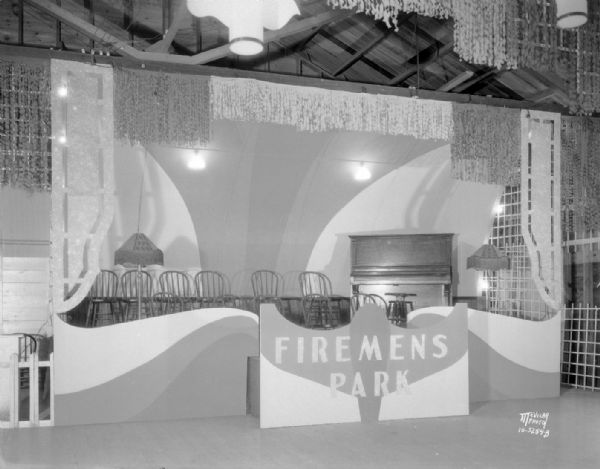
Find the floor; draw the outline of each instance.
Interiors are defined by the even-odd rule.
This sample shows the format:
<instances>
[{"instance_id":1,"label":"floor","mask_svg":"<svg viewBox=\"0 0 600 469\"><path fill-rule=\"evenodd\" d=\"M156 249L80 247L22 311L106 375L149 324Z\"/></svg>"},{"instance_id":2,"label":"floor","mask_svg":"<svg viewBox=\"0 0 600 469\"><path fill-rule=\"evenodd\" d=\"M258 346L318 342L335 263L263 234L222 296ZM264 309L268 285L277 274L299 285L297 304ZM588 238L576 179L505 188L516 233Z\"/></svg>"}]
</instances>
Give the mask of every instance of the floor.
<instances>
[{"instance_id":1,"label":"floor","mask_svg":"<svg viewBox=\"0 0 600 469\"><path fill-rule=\"evenodd\" d=\"M500 401L472 405L470 416L396 421L371 424L344 424L259 430L257 419L251 416L175 421L9 430L0 430L0 468L165 468L325 468L566 468L589 469L600 467L600 393L563 388L561 398ZM548 413L546 429L548 434L536 434L529 431L543 428L540 423L522 424L520 414L531 411Z\"/></svg>"}]
</instances>

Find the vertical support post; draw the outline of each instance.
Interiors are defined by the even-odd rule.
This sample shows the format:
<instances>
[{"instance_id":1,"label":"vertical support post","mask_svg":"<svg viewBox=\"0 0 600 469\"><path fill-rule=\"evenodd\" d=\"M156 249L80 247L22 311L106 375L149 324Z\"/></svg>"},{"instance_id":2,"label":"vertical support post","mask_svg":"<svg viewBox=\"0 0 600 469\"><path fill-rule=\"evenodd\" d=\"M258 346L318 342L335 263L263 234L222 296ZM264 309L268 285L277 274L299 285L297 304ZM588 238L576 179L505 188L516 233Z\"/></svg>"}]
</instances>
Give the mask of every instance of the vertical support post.
<instances>
[{"instance_id":1,"label":"vertical support post","mask_svg":"<svg viewBox=\"0 0 600 469\"><path fill-rule=\"evenodd\" d=\"M18 355L13 353L10 357L10 379L9 383L11 384L9 392L9 423L11 428L15 428L18 427L19 417L19 370Z\"/></svg>"},{"instance_id":2,"label":"vertical support post","mask_svg":"<svg viewBox=\"0 0 600 469\"><path fill-rule=\"evenodd\" d=\"M49 357L49 362L50 384L50 424L53 425L55 420L54 417L55 413L54 386L55 381L54 372L54 358L52 352Z\"/></svg>"},{"instance_id":3,"label":"vertical support post","mask_svg":"<svg viewBox=\"0 0 600 469\"><path fill-rule=\"evenodd\" d=\"M29 365L29 383L30 391L29 389L30 411L30 423L35 426L39 426L39 376L38 355L37 350L31 354L28 361Z\"/></svg>"}]
</instances>

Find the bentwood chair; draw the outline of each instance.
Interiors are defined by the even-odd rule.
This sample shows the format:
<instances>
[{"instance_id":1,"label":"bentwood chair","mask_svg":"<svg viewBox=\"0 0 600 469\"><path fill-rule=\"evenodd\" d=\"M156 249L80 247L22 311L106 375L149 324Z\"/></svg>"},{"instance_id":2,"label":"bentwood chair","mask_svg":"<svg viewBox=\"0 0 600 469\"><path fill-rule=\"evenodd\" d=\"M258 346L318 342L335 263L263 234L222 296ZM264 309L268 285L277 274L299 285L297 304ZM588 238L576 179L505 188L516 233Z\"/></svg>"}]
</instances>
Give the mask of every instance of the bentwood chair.
<instances>
[{"instance_id":1,"label":"bentwood chair","mask_svg":"<svg viewBox=\"0 0 600 469\"><path fill-rule=\"evenodd\" d=\"M86 318L86 326L95 326L103 306L108 306L112 322L115 323L118 319L118 305L117 292L119 279L115 272L108 270L101 270L97 276L92 286L88 295L88 299L89 303Z\"/></svg>"},{"instance_id":2,"label":"bentwood chair","mask_svg":"<svg viewBox=\"0 0 600 469\"><path fill-rule=\"evenodd\" d=\"M199 308L214 307L220 307L229 306L234 307L236 304L236 297L228 293L228 287L229 283L224 275L217 271L206 270L197 272L194 278L194 282L196 293L196 298Z\"/></svg>"},{"instance_id":3,"label":"bentwood chair","mask_svg":"<svg viewBox=\"0 0 600 469\"><path fill-rule=\"evenodd\" d=\"M337 315L336 322L348 322L350 318L348 317L343 320L342 316L349 316L350 308L350 298L332 294L332 288L330 279L324 273L313 271L305 271L300 273L298 277L300 286L300 290L303 297L310 295L320 295L329 298L329 303L332 309L332 314Z\"/></svg>"},{"instance_id":4,"label":"bentwood chair","mask_svg":"<svg viewBox=\"0 0 600 469\"><path fill-rule=\"evenodd\" d=\"M280 274L271 270L257 270L251 274L251 282L255 303L255 312L259 314L261 303L274 303L281 312L282 306L280 295L280 290L283 286L283 280Z\"/></svg>"},{"instance_id":5,"label":"bentwood chair","mask_svg":"<svg viewBox=\"0 0 600 469\"><path fill-rule=\"evenodd\" d=\"M193 296L190 284L190 280L188 276L185 272L172 270L168 270L161 273L159 277L159 284L161 292L170 294L177 301L174 303L180 305L180 311L184 311L193 309L194 296Z\"/></svg>"},{"instance_id":6,"label":"bentwood chair","mask_svg":"<svg viewBox=\"0 0 600 469\"><path fill-rule=\"evenodd\" d=\"M304 319L304 326L310 328L328 328L337 326L339 323L339 316L333 306L330 298L321 294L311 293L303 296L301 302L302 311Z\"/></svg>"},{"instance_id":7,"label":"bentwood chair","mask_svg":"<svg viewBox=\"0 0 600 469\"><path fill-rule=\"evenodd\" d=\"M154 294L153 298L154 302L154 310L157 315L163 315L175 313L181 311L183 308L182 302L171 294L167 292L162 292L162 291Z\"/></svg>"},{"instance_id":8,"label":"bentwood chair","mask_svg":"<svg viewBox=\"0 0 600 469\"><path fill-rule=\"evenodd\" d=\"M152 277L148 272L141 270L128 270L122 274L120 281L121 296L120 299L124 306L123 319L127 321L131 319L130 315L132 314L131 306L135 307L133 314L139 319L143 315L147 317L154 315L153 306L153 281Z\"/></svg>"},{"instance_id":9,"label":"bentwood chair","mask_svg":"<svg viewBox=\"0 0 600 469\"><path fill-rule=\"evenodd\" d=\"M352 317L358 310L358 309L367 304L374 304L383 309L387 318L388 314L388 305L385 299L379 295L375 294L354 293L351 299L351 307Z\"/></svg>"}]
</instances>

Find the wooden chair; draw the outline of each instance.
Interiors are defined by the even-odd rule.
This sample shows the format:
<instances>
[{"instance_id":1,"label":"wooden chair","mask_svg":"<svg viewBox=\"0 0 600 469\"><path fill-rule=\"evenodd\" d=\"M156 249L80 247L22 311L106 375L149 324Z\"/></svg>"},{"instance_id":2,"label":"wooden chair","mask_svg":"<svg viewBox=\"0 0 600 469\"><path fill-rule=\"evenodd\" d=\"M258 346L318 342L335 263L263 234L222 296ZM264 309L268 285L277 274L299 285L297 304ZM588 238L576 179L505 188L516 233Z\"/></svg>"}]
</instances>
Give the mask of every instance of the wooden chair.
<instances>
[{"instance_id":1,"label":"wooden chair","mask_svg":"<svg viewBox=\"0 0 600 469\"><path fill-rule=\"evenodd\" d=\"M217 271L206 270L197 272L194 278L194 282L196 293L196 298L199 308L212 307L222 307L227 306L236 307L236 296L229 294L229 282L223 274Z\"/></svg>"},{"instance_id":2,"label":"wooden chair","mask_svg":"<svg viewBox=\"0 0 600 469\"><path fill-rule=\"evenodd\" d=\"M332 305L331 299L329 297L319 294L314 293L305 295L302 298L301 304L304 320L304 326L311 328L329 328L339 325L339 317Z\"/></svg>"},{"instance_id":3,"label":"wooden chair","mask_svg":"<svg viewBox=\"0 0 600 469\"><path fill-rule=\"evenodd\" d=\"M152 277L148 272L141 270L128 270L121 276L120 283L121 294L120 301L124 305L123 320L130 320L131 305L133 305L137 308L135 313L140 320L143 314L146 317L154 315L153 306L153 281Z\"/></svg>"},{"instance_id":4,"label":"wooden chair","mask_svg":"<svg viewBox=\"0 0 600 469\"><path fill-rule=\"evenodd\" d=\"M161 291L153 295L154 310L157 315L164 315L179 312L183 310L183 305L181 301L170 293Z\"/></svg>"},{"instance_id":5,"label":"wooden chair","mask_svg":"<svg viewBox=\"0 0 600 469\"><path fill-rule=\"evenodd\" d=\"M282 308L281 297L279 297L283 282L281 275L271 270L257 270L251 274L251 283L254 297L255 307L255 313L260 314L260 303L274 303L281 312Z\"/></svg>"},{"instance_id":6,"label":"wooden chair","mask_svg":"<svg viewBox=\"0 0 600 469\"><path fill-rule=\"evenodd\" d=\"M335 295L332 292L331 280L324 273L313 271L305 271L300 273L298 277L300 286L300 290L303 297L311 295L320 295L329 298L329 303L334 315L337 315L336 322L338 323L342 322L347 323L350 319L350 298L345 296Z\"/></svg>"},{"instance_id":7,"label":"wooden chair","mask_svg":"<svg viewBox=\"0 0 600 469\"><path fill-rule=\"evenodd\" d=\"M95 326L103 306L108 306L111 318L113 323L117 322L119 313L117 292L118 290L119 278L115 272L108 270L101 270L97 276L88 294L88 307L86 317L86 327Z\"/></svg>"},{"instance_id":8,"label":"wooden chair","mask_svg":"<svg viewBox=\"0 0 600 469\"><path fill-rule=\"evenodd\" d=\"M185 272L173 270L168 270L161 273L159 277L159 284L161 292L167 293L177 300L174 303L180 305L180 311L190 310L193 309L194 296L190 284L190 278Z\"/></svg>"},{"instance_id":9,"label":"wooden chair","mask_svg":"<svg viewBox=\"0 0 600 469\"><path fill-rule=\"evenodd\" d=\"M367 304L374 304L381 308L385 311L387 318L389 314L388 305L385 299L379 295L375 294L354 293L351 299L351 309L352 317L357 312L359 308Z\"/></svg>"}]
</instances>

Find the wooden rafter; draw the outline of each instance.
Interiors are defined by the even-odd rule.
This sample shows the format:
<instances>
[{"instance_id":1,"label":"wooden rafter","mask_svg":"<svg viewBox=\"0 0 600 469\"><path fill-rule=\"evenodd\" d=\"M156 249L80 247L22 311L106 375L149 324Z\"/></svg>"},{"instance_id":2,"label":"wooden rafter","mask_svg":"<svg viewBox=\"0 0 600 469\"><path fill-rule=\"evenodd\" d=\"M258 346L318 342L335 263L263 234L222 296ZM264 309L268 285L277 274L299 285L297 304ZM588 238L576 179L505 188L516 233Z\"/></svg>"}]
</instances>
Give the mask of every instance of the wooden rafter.
<instances>
[{"instance_id":1,"label":"wooden rafter","mask_svg":"<svg viewBox=\"0 0 600 469\"><path fill-rule=\"evenodd\" d=\"M467 80L471 78L474 74L474 72L470 70L467 70L458 75L443 85L438 88L437 91L448 92L455 88L462 83Z\"/></svg>"},{"instance_id":2,"label":"wooden rafter","mask_svg":"<svg viewBox=\"0 0 600 469\"><path fill-rule=\"evenodd\" d=\"M337 76L344 72L357 62L362 59L364 55L386 38L391 33L391 29L374 38L368 43L359 50L349 59L334 71L331 75Z\"/></svg>"},{"instance_id":3,"label":"wooden rafter","mask_svg":"<svg viewBox=\"0 0 600 469\"><path fill-rule=\"evenodd\" d=\"M453 46L453 41L450 41L440 48L438 49L437 53L433 55L427 60L421 63L412 65L407 69L400 74L392 78L387 84L389 86L394 86L405 81L406 80L416 73L426 68L440 58L449 53L452 52Z\"/></svg>"},{"instance_id":4,"label":"wooden rafter","mask_svg":"<svg viewBox=\"0 0 600 469\"><path fill-rule=\"evenodd\" d=\"M497 70L492 69L479 75L478 75L456 87L455 86L454 92L460 92L466 90L478 83L496 74Z\"/></svg>"},{"instance_id":5,"label":"wooden rafter","mask_svg":"<svg viewBox=\"0 0 600 469\"><path fill-rule=\"evenodd\" d=\"M182 26L184 21L189 15L186 2L182 2L176 11L174 16L162 39L156 43L146 48L146 51L151 52L160 52L167 53L178 31Z\"/></svg>"},{"instance_id":6,"label":"wooden rafter","mask_svg":"<svg viewBox=\"0 0 600 469\"><path fill-rule=\"evenodd\" d=\"M343 42L335 36L327 31L321 31L321 35L328 40L347 52L353 57L358 51L351 46ZM382 67L378 64L368 59L363 56L362 59L364 63L385 77L389 77L393 76L390 71Z\"/></svg>"}]
</instances>

